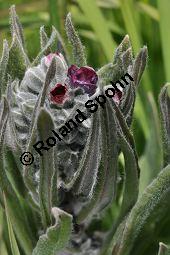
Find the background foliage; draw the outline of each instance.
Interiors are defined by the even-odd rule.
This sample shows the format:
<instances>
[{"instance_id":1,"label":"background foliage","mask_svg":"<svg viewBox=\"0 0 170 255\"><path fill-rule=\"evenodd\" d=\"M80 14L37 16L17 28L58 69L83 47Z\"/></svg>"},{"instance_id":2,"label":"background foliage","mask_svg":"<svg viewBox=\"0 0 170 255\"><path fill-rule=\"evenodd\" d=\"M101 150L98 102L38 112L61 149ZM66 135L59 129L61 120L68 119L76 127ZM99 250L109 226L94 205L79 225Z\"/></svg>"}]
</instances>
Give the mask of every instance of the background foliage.
<instances>
[{"instance_id":1,"label":"background foliage","mask_svg":"<svg viewBox=\"0 0 170 255\"><path fill-rule=\"evenodd\" d=\"M10 42L9 23L9 8L11 4L15 4L18 15L19 15L24 28L28 51L28 54L32 60L37 55L40 46L39 37L39 27L43 24L50 29L51 24L55 25L65 39L64 23L67 12L72 12L72 17L83 42L87 50L88 64L97 69L113 58L113 51L123 38L125 34L129 34L135 54L143 45L147 45L149 54L148 66L140 86L139 92L135 109L135 116L133 126L137 149L140 160L139 162L142 169L140 183L140 193L151 182L161 168L162 158L161 138L159 117L158 100L158 94L162 86L165 82L170 81L170 30L169 32L170 17L169 13L170 7L170 1L168 0L78 0L43 0L39 1L29 0L18 0L12 1L0 0L0 51L2 51L2 39L7 38ZM159 225L156 232L150 236L152 225L149 228L145 227L136 242L134 254L150 254L154 254L158 249L157 244L161 241L166 243L170 243L170 219L165 218ZM6 244L9 242L1 239L2 228L8 228L10 233L10 238L15 239L9 218L5 219L1 209L0 214L0 254L11 254L10 248ZM117 212L116 207L119 202L118 200L108 211L103 222L99 222L100 228L107 229L112 223ZM18 248L14 246L16 255ZM156 225L157 221L151 223ZM5 239L9 239L8 234ZM6 203L6 211L8 207Z\"/></svg>"}]
</instances>

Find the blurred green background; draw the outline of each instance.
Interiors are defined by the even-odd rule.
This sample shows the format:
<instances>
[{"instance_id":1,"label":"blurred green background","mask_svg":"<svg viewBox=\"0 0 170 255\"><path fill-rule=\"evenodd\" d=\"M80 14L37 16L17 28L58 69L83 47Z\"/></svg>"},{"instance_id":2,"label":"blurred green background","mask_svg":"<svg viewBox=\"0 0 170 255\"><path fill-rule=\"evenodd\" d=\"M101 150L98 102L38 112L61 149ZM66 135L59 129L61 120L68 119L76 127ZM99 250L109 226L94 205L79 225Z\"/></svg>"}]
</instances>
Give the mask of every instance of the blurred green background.
<instances>
[{"instance_id":1,"label":"blurred green background","mask_svg":"<svg viewBox=\"0 0 170 255\"><path fill-rule=\"evenodd\" d=\"M141 169L140 193L145 188L158 173L161 170L162 158L161 137L158 102L158 96L161 88L166 82L170 81L170 28L170 0L68 0L43 0L39 1L29 0L0 0L0 51L2 51L2 43L4 38L10 41L9 16L9 8L12 4L16 4L16 9L24 29L29 58L33 60L38 53L40 48L39 33L40 26L45 25L50 29L51 24L55 26L61 34L67 43L64 27L66 13L71 12L74 23L86 48L87 56L89 65L97 69L107 63L112 61L115 48L121 41L126 34L129 34L135 55L143 45L147 45L149 54L148 65L140 85L135 110L135 115L132 128L134 133ZM113 207L111 219L115 213L115 207ZM155 242L159 241L158 237Z\"/></svg>"}]
</instances>

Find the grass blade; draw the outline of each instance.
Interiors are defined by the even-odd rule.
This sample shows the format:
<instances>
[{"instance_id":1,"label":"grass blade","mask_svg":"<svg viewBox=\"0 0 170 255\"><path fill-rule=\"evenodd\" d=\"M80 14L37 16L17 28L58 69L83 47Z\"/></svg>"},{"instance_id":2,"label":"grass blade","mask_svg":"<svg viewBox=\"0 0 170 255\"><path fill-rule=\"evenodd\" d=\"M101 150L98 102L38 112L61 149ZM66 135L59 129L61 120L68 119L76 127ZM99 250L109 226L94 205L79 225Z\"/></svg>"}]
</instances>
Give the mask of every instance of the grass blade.
<instances>
[{"instance_id":1,"label":"grass blade","mask_svg":"<svg viewBox=\"0 0 170 255\"><path fill-rule=\"evenodd\" d=\"M20 254L17 243L15 237L15 236L11 222L10 215L9 216L7 201L4 193L3 192L4 200L5 208L5 212L7 220L8 230L10 242L11 250L13 255L20 255Z\"/></svg>"},{"instance_id":2,"label":"grass blade","mask_svg":"<svg viewBox=\"0 0 170 255\"><path fill-rule=\"evenodd\" d=\"M159 21L160 18L158 10L154 7L150 5L143 2L138 2L137 5L138 8L140 12L141 12L148 15L148 16L154 20Z\"/></svg>"},{"instance_id":3,"label":"grass blade","mask_svg":"<svg viewBox=\"0 0 170 255\"><path fill-rule=\"evenodd\" d=\"M111 61L114 49L116 48L116 44L113 39L109 28L108 24L103 16L103 15L100 9L97 5L96 1L86 0L87 1L81 0L77 0L77 1L84 13L87 19L91 25L103 49L103 51L107 59L107 60Z\"/></svg>"},{"instance_id":4,"label":"grass blade","mask_svg":"<svg viewBox=\"0 0 170 255\"><path fill-rule=\"evenodd\" d=\"M169 82L170 80L170 47L169 49L170 41L170 37L169 28L168 24L170 24L170 17L169 13L170 5L170 1L168 0L158 0L158 5L160 16L160 23L159 21L160 27L160 31L162 46L164 63L165 69L166 78Z\"/></svg>"}]
</instances>

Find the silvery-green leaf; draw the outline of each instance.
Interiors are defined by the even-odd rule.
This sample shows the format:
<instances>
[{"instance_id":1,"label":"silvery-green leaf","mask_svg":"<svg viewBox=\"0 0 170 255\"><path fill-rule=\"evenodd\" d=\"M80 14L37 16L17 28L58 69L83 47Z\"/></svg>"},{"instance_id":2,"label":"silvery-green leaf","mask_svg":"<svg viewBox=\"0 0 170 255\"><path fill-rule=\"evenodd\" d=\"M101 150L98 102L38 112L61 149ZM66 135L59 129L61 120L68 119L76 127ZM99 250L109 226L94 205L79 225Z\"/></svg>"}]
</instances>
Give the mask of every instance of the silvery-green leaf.
<instances>
[{"instance_id":1,"label":"silvery-green leaf","mask_svg":"<svg viewBox=\"0 0 170 255\"><path fill-rule=\"evenodd\" d=\"M2 56L0 62L0 87L1 85L0 90L0 95L1 95L5 92L6 86L6 81L7 77L6 76L6 72L9 56L9 49L8 44L6 40L4 40L3 45L3 49Z\"/></svg>"},{"instance_id":2,"label":"silvery-green leaf","mask_svg":"<svg viewBox=\"0 0 170 255\"><path fill-rule=\"evenodd\" d=\"M125 118L128 125L129 126L131 125L133 112L135 103L136 96L134 84L133 82L129 84L127 89L126 90L125 97L124 95L121 101L120 107L123 114Z\"/></svg>"},{"instance_id":3,"label":"silvery-green leaf","mask_svg":"<svg viewBox=\"0 0 170 255\"><path fill-rule=\"evenodd\" d=\"M47 229L46 234L42 235L39 239L35 248L33 251L32 255L56 255L58 252L63 250L66 246L70 238L71 233L72 229L72 216L69 214L58 208L54 207L52 210L52 213L55 219L55 225L52 226Z\"/></svg>"},{"instance_id":4,"label":"silvery-green leaf","mask_svg":"<svg viewBox=\"0 0 170 255\"><path fill-rule=\"evenodd\" d=\"M148 53L147 47L145 45L140 51L136 57L134 63L134 65L132 73L132 78L133 76L135 86L137 86L139 83L142 75L145 69L147 61Z\"/></svg>"},{"instance_id":5,"label":"silvery-green leaf","mask_svg":"<svg viewBox=\"0 0 170 255\"><path fill-rule=\"evenodd\" d=\"M81 67L86 65L86 59L84 51L84 47L81 42L79 37L78 36L77 32L76 32L74 27L72 23L71 16L71 14L69 13L66 18L66 25L65 23L67 35L69 40L72 45L73 49L73 54L74 60L76 65Z\"/></svg>"},{"instance_id":6,"label":"silvery-green leaf","mask_svg":"<svg viewBox=\"0 0 170 255\"><path fill-rule=\"evenodd\" d=\"M135 154L136 160L137 162L137 155L134 139L132 134L124 118L123 114L114 102L113 100L110 100L110 105L113 111L114 109L116 117L116 118L118 125L119 128L125 137L127 141L133 150ZM138 169L138 175L140 171L139 170L139 166Z\"/></svg>"},{"instance_id":7,"label":"silvery-green leaf","mask_svg":"<svg viewBox=\"0 0 170 255\"><path fill-rule=\"evenodd\" d=\"M117 63L121 64L122 66L122 53L124 52L129 48L131 48L131 44L129 38L129 37L130 36L126 35L118 47L116 48L114 58L114 64Z\"/></svg>"},{"instance_id":8,"label":"silvery-green leaf","mask_svg":"<svg viewBox=\"0 0 170 255\"><path fill-rule=\"evenodd\" d=\"M62 53L67 61L69 60L69 57L67 49L65 44L59 32L57 31L59 30L56 30L57 42L57 50Z\"/></svg>"},{"instance_id":9,"label":"silvery-green leaf","mask_svg":"<svg viewBox=\"0 0 170 255\"><path fill-rule=\"evenodd\" d=\"M52 200L57 200L57 179L55 165L54 152L54 148L49 148L51 147L47 146L49 149L48 151L44 151L42 156L38 157L40 158L40 171L39 176L40 174L39 187L39 198L42 220L44 227L45 228L50 225L51 221L51 216ZM52 132L51 132L54 128L54 124L51 116L46 110L42 108L40 111L37 122L38 136L40 141L46 141L51 135L52 137ZM52 194L56 196L56 198L52 198ZM54 180L53 181L54 176L56 179ZM55 182L55 187L54 185Z\"/></svg>"},{"instance_id":10,"label":"silvery-green leaf","mask_svg":"<svg viewBox=\"0 0 170 255\"><path fill-rule=\"evenodd\" d=\"M121 207L121 210L119 215L119 219L121 219L125 216L135 203L137 199L138 195L139 178L138 177L138 162L136 161L135 154L133 150L123 135L124 134L121 134L120 141L120 147L124 155L125 161L125 173L124 180L125 178L124 186L123 199Z\"/></svg>"},{"instance_id":11,"label":"silvery-green leaf","mask_svg":"<svg viewBox=\"0 0 170 255\"><path fill-rule=\"evenodd\" d=\"M50 37L45 45L38 54L37 57L36 57L31 65L34 66L35 66L39 63L41 59L45 54L49 53L50 49L54 44L57 45L57 43L58 31L54 28L56 27L52 27L52 32ZM41 42L42 44L42 40L41 38ZM42 38L42 35L41 36Z\"/></svg>"},{"instance_id":12,"label":"silvery-green leaf","mask_svg":"<svg viewBox=\"0 0 170 255\"><path fill-rule=\"evenodd\" d=\"M30 130L32 133L32 129L35 124L37 116L37 112L38 114L41 106L42 108L44 105L47 94L47 90L49 86L49 85L54 77L54 76L56 72L56 60L55 56L52 60L50 65L47 71L44 84L43 85L42 89L39 93L39 94L36 104L34 108L34 110L32 114L31 126Z\"/></svg>"},{"instance_id":13,"label":"silvery-green leaf","mask_svg":"<svg viewBox=\"0 0 170 255\"><path fill-rule=\"evenodd\" d=\"M111 81L114 82L115 82L120 79L120 77L124 74L123 70L119 65L111 63L108 64L100 68L97 72L97 73L99 77L99 79L102 79L102 86L109 85Z\"/></svg>"},{"instance_id":14,"label":"silvery-green leaf","mask_svg":"<svg viewBox=\"0 0 170 255\"><path fill-rule=\"evenodd\" d=\"M41 91L40 92L35 106L32 115L31 124L29 133L28 138L27 148L26 151L33 152L34 154L33 148L34 143L35 145L37 134L37 119L40 109L40 108L44 106L45 99L46 97L47 89L50 83L54 76L56 68L56 62L55 58L53 58L47 72L45 81ZM32 196L33 194L33 198L37 203L38 201L38 199L36 190L37 186L34 176L35 172L34 166L33 164L29 166L24 166L24 180L27 187L31 192Z\"/></svg>"},{"instance_id":15,"label":"silvery-green leaf","mask_svg":"<svg viewBox=\"0 0 170 255\"><path fill-rule=\"evenodd\" d=\"M148 109L151 128L149 132L149 136L146 142L146 144L144 152L140 158L139 165L140 163L140 167L142 170L140 176L140 194L148 184L157 176L159 169L161 169L162 162L163 160L161 138L161 127L159 119L159 116L156 103L153 96L150 91L147 96L148 102Z\"/></svg>"},{"instance_id":16,"label":"silvery-green leaf","mask_svg":"<svg viewBox=\"0 0 170 255\"><path fill-rule=\"evenodd\" d=\"M126 72L127 69L128 71L128 67L133 64L133 59L132 48L131 47L127 49L122 55L122 62L124 71Z\"/></svg>"},{"instance_id":17,"label":"silvery-green leaf","mask_svg":"<svg viewBox=\"0 0 170 255\"><path fill-rule=\"evenodd\" d=\"M140 197L128 216L124 225L124 228L122 232L122 236L121 240L113 237L112 244L111 242L110 248L110 252L111 250L113 255L129 255L133 244L135 240L139 234L143 226L147 220L149 216L153 213L154 210L157 205L163 203L165 195L170 195L170 165L167 165L160 173L156 179L148 186ZM117 231L118 233L119 229L118 227Z\"/></svg>"},{"instance_id":18,"label":"silvery-green leaf","mask_svg":"<svg viewBox=\"0 0 170 255\"><path fill-rule=\"evenodd\" d=\"M29 64L29 61L27 56L26 53L25 53L20 41L16 35L15 33L13 36L13 37L9 53L9 57L7 69L8 74L10 75L12 79L13 79L17 78L22 79Z\"/></svg>"},{"instance_id":19,"label":"silvery-green leaf","mask_svg":"<svg viewBox=\"0 0 170 255\"><path fill-rule=\"evenodd\" d=\"M3 148L4 144L3 143L5 132L6 124L8 116L8 113L9 107L5 97L4 97L1 104L2 110L1 108L0 129L1 133L0 138L0 153L1 157L0 162L0 184L1 188L5 193L8 199L8 207L11 218L12 223L18 239L20 240L20 243L23 249L27 255L30 254L31 248L32 250L31 243L31 238L30 237L32 233L31 233L29 228L25 220L25 214L23 217L23 212L15 192L15 188L12 187L13 184L10 183L11 179L8 179L3 162L4 153ZM24 227L23 229L23 225L24 223Z\"/></svg>"},{"instance_id":20,"label":"silvery-green leaf","mask_svg":"<svg viewBox=\"0 0 170 255\"><path fill-rule=\"evenodd\" d=\"M7 176L5 169L4 162L3 164L4 157L3 152L4 154L4 139L7 122L9 114L9 107L7 101L5 97L3 97L3 99L1 103L1 107L2 107L0 115L0 186L2 190L10 194L13 194L13 192L11 184Z\"/></svg>"},{"instance_id":21,"label":"silvery-green leaf","mask_svg":"<svg viewBox=\"0 0 170 255\"><path fill-rule=\"evenodd\" d=\"M94 113L92 121L92 123L90 131L84 151L76 174L76 180L72 188L74 193L79 194L83 195L81 196L86 196L91 198L93 191L94 188L96 184L97 177L97 173L100 162L100 135L99 120L99 116L98 112Z\"/></svg>"},{"instance_id":22,"label":"silvery-green leaf","mask_svg":"<svg viewBox=\"0 0 170 255\"><path fill-rule=\"evenodd\" d=\"M101 185L102 188L100 192L100 196L98 205L96 205L99 211L103 209L111 202L115 195L116 190L117 166L118 155L117 138L117 128L115 120L115 117L111 111L110 105L109 104L107 100L105 107L105 109L100 109L101 134L102 147L101 166L101 171L103 171L103 174L99 173L100 176L104 175Z\"/></svg>"},{"instance_id":23,"label":"silvery-green leaf","mask_svg":"<svg viewBox=\"0 0 170 255\"><path fill-rule=\"evenodd\" d=\"M100 212L107 207L114 197L116 188L117 166L118 155L117 140L117 128L115 120L115 116L113 114L110 106L107 101L104 109L100 109L101 136L101 163L97 175L97 180L91 199L82 209L79 213L77 220L79 222L84 221L88 215L87 221L93 214Z\"/></svg>"},{"instance_id":24,"label":"silvery-green leaf","mask_svg":"<svg viewBox=\"0 0 170 255\"><path fill-rule=\"evenodd\" d=\"M43 50L47 44L49 39L45 31L45 26L41 26L40 29L40 38L41 50ZM50 46L49 49L48 49L44 52L45 56L47 54L48 55L51 51Z\"/></svg>"},{"instance_id":25,"label":"silvery-green leaf","mask_svg":"<svg viewBox=\"0 0 170 255\"><path fill-rule=\"evenodd\" d=\"M118 141L119 146L121 150L123 153L125 162L124 177L124 185L122 197L122 201L120 209L118 218L114 225L112 227L107 237L101 253L103 255L105 254L108 248L109 243L113 237L115 233L116 227L122 222L136 202L138 197L139 177L139 169L136 149L135 148L133 137L125 121L121 112L114 102L112 101L114 100L109 100L110 107L110 111L115 117L117 125Z\"/></svg>"},{"instance_id":26,"label":"silvery-green leaf","mask_svg":"<svg viewBox=\"0 0 170 255\"><path fill-rule=\"evenodd\" d=\"M170 85L168 82L162 89L159 97L159 101L161 113L163 130L163 144L164 162L164 166L165 166L170 163Z\"/></svg>"},{"instance_id":27,"label":"silvery-green leaf","mask_svg":"<svg viewBox=\"0 0 170 255\"><path fill-rule=\"evenodd\" d=\"M113 100L110 100L110 104L112 109L114 109L116 117L116 119L118 122L118 126L125 138L133 150L135 155L136 161L137 163L138 159L138 158L136 150L135 142L132 134L129 128L128 127L123 115L119 108L114 102ZM138 176L140 172L138 165Z\"/></svg>"},{"instance_id":28,"label":"silvery-green leaf","mask_svg":"<svg viewBox=\"0 0 170 255\"><path fill-rule=\"evenodd\" d=\"M22 26L17 15L15 10L15 6L13 4L10 8L10 21L11 27L12 37L14 37L16 35L22 46L24 49L24 43L25 45L23 31Z\"/></svg>"}]
</instances>

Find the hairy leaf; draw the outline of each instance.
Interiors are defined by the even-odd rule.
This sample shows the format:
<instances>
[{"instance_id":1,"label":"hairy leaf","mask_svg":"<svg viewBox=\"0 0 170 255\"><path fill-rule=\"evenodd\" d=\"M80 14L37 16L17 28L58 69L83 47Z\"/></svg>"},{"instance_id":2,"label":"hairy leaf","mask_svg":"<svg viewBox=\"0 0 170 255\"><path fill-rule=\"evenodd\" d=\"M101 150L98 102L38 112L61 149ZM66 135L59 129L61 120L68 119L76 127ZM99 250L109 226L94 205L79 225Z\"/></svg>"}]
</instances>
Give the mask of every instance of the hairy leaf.
<instances>
[{"instance_id":1,"label":"hairy leaf","mask_svg":"<svg viewBox=\"0 0 170 255\"><path fill-rule=\"evenodd\" d=\"M49 67L47 72L45 81L41 92L40 93L33 111L32 116L31 125L30 129L29 138L26 151L32 152L33 148L32 146L34 145L36 141L36 137L37 133L36 131L37 123L37 118L41 107L43 107L45 100L48 87L50 83L54 76L56 69L56 61L54 57ZM34 177L34 169L33 165L29 165L31 166L24 166L24 180L27 187L31 192L33 195L35 200L37 200L38 199L36 189L36 183Z\"/></svg>"},{"instance_id":2,"label":"hairy leaf","mask_svg":"<svg viewBox=\"0 0 170 255\"><path fill-rule=\"evenodd\" d=\"M2 111L1 109L0 124L0 186L2 190L10 194L13 194L13 191L9 180L8 179L5 169L3 161L4 160L3 153L4 139L6 127L7 122L9 113L9 107L7 101L5 97L3 97L3 99L1 103Z\"/></svg>"},{"instance_id":3,"label":"hairy leaf","mask_svg":"<svg viewBox=\"0 0 170 255\"><path fill-rule=\"evenodd\" d=\"M24 49L24 43L25 45L23 31L22 26L17 15L15 10L15 6L13 4L10 9L10 20L11 28L12 36L16 35L22 46Z\"/></svg>"},{"instance_id":4,"label":"hairy leaf","mask_svg":"<svg viewBox=\"0 0 170 255\"><path fill-rule=\"evenodd\" d=\"M169 186L170 188L170 165L169 165L163 169L155 180L146 188L144 192L138 200L134 207L132 209L125 223L124 228L122 232L122 239L120 240L113 238L113 242L111 246L112 251L113 249L113 254L120 255L126 255L130 254L130 251L135 240L149 216L153 213L154 208L160 203L163 202L165 195L169 193L170 191ZM119 227L118 230L116 231L119 231Z\"/></svg>"},{"instance_id":5,"label":"hairy leaf","mask_svg":"<svg viewBox=\"0 0 170 255\"><path fill-rule=\"evenodd\" d=\"M0 91L0 95L1 95L5 92L6 86L6 72L9 56L9 49L8 44L6 40L4 40L3 45L3 49L2 56L0 62L0 87L1 85Z\"/></svg>"},{"instance_id":6,"label":"hairy leaf","mask_svg":"<svg viewBox=\"0 0 170 255\"><path fill-rule=\"evenodd\" d=\"M44 151L42 156L40 156L40 173L39 190L39 194L40 208L42 217L42 221L45 228L50 225L51 221L52 196L52 187L53 179L54 175L56 178L55 169L54 152L54 148L48 147L49 149L48 151ZM54 124L51 116L46 110L42 108L40 111L37 122L38 134L39 139L42 141L46 141L50 136L51 132L54 128ZM55 185L54 189L57 190L57 179L55 179ZM57 200L57 194L55 194L56 196L55 200L56 198Z\"/></svg>"},{"instance_id":7,"label":"hairy leaf","mask_svg":"<svg viewBox=\"0 0 170 255\"><path fill-rule=\"evenodd\" d=\"M170 85L168 82L162 89L159 98L160 107L161 111L162 118L163 132L163 144L164 162L164 166L165 166L170 163Z\"/></svg>"},{"instance_id":8,"label":"hairy leaf","mask_svg":"<svg viewBox=\"0 0 170 255\"><path fill-rule=\"evenodd\" d=\"M71 20L71 14L69 13L66 18L66 29L67 35L69 40L72 45L73 49L73 54L74 60L76 65L81 66L85 66L86 64L86 59L84 51L84 47L81 42L79 37L75 30Z\"/></svg>"},{"instance_id":9,"label":"hairy leaf","mask_svg":"<svg viewBox=\"0 0 170 255\"><path fill-rule=\"evenodd\" d=\"M16 240L13 229L11 222L10 216L8 211L8 207L5 195L4 193L4 199L5 209L6 219L7 217L8 230L10 242L11 250L12 251L12 255L20 255L20 254Z\"/></svg>"},{"instance_id":10,"label":"hairy leaf","mask_svg":"<svg viewBox=\"0 0 170 255\"><path fill-rule=\"evenodd\" d=\"M56 222L54 226L49 227L44 235L40 236L39 240L34 250L33 251L32 255L56 255L57 253L65 248L70 238L70 236L72 229L72 216L69 214L63 211L58 208L53 208L52 211L54 217Z\"/></svg>"},{"instance_id":11,"label":"hairy leaf","mask_svg":"<svg viewBox=\"0 0 170 255\"><path fill-rule=\"evenodd\" d=\"M13 79L17 78L22 79L29 64L28 59L21 44L21 43L16 35L17 34L14 34L11 45L9 53L9 58L8 62L7 71L10 75L12 79Z\"/></svg>"}]
</instances>

